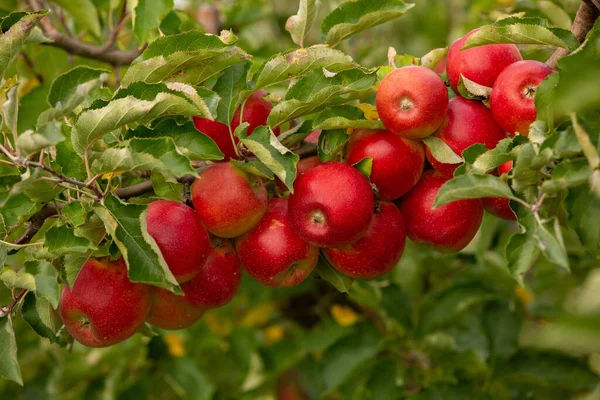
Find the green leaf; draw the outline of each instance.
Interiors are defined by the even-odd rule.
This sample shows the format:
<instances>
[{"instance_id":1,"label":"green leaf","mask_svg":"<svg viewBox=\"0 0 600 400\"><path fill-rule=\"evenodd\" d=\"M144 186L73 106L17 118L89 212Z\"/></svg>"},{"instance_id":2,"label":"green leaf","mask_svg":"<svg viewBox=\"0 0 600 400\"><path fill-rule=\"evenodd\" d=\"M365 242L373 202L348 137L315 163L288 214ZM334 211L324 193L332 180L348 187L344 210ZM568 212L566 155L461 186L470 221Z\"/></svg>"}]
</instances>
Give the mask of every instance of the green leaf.
<instances>
[{"instance_id":1,"label":"green leaf","mask_svg":"<svg viewBox=\"0 0 600 400\"><path fill-rule=\"evenodd\" d=\"M545 122L547 126L552 127L554 126L554 103L555 89L558 84L560 76L558 72L554 72L546 77L542 83L538 87L535 94L535 104L537 113L536 120Z\"/></svg>"},{"instance_id":2,"label":"green leaf","mask_svg":"<svg viewBox=\"0 0 600 400\"><path fill-rule=\"evenodd\" d=\"M2 349L0 352L0 376L18 383L23 387L23 381L20 368L18 363L17 352L17 345L12 323L12 319L8 317L4 317L0 319L0 349Z\"/></svg>"},{"instance_id":3,"label":"green leaf","mask_svg":"<svg viewBox=\"0 0 600 400\"><path fill-rule=\"evenodd\" d=\"M518 282L523 283L523 276L530 268L539 256L540 252L535 234L535 220L533 214L528 212L525 214L519 214L518 222L522 229L522 231L511 236L505 248L505 254L508 264L508 268L512 275Z\"/></svg>"},{"instance_id":4,"label":"green leaf","mask_svg":"<svg viewBox=\"0 0 600 400\"><path fill-rule=\"evenodd\" d=\"M304 40L316 20L320 4L320 0L300 0L297 14L289 17L285 24L285 28L290 34L294 43L301 47L304 47Z\"/></svg>"},{"instance_id":5,"label":"green leaf","mask_svg":"<svg viewBox=\"0 0 600 400\"><path fill-rule=\"evenodd\" d=\"M516 312L509 309L509 303L499 302L491 304L485 308L482 318L482 322L490 342L491 352L492 356L499 360L507 360L519 351L518 341L519 331L521 324L520 318Z\"/></svg>"},{"instance_id":6,"label":"green leaf","mask_svg":"<svg viewBox=\"0 0 600 400\"><path fill-rule=\"evenodd\" d=\"M6 69L13 58L18 54L33 28L47 13L47 11L39 11L41 12L23 14L18 22L13 24L9 29L0 36L0 77L3 76Z\"/></svg>"},{"instance_id":7,"label":"green leaf","mask_svg":"<svg viewBox=\"0 0 600 400\"><path fill-rule=\"evenodd\" d=\"M556 28L549 28L546 20L539 18L522 18L511 17L500 20L492 25L486 25L481 27L479 31L470 35L462 49L466 49L482 45L503 43L545 45L560 47L571 50L577 47L578 42L572 33L567 30Z\"/></svg>"},{"instance_id":8,"label":"green leaf","mask_svg":"<svg viewBox=\"0 0 600 400\"><path fill-rule=\"evenodd\" d=\"M323 21L321 27L321 34L324 42L331 46L335 46L340 42L353 35L401 16L414 6L414 4L406 3L400 0L358 0L345 2L326 16Z\"/></svg>"},{"instance_id":9,"label":"green leaf","mask_svg":"<svg viewBox=\"0 0 600 400\"><path fill-rule=\"evenodd\" d=\"M456 164L464 162L463 158L458 155L445 143L435 135L431 135L421 139L423 143L427 146L435 159L439 162L449 164Z\"/></svg>"},{"instance_id":10,"label":"green leaf","mask_svg":"<svg viewBox=\"0 0 600 400\"><path fill-rule=\"evenodd\" d=\"M174 35L163 36L152 42L148 47L131 65L121 81L123 86L127 86L137 81L142 81L148 83L159 83L165 81L174 81L197 85L215 74L232 65L250 57L247 53L232 44L237 38L228 32L223 36L217 36L203 33L194 30Z\"/></svg>"},{"instance_id":11,"label":"green leaf","mask_svg":"<svg viewBox=\"0 0 600 400\"><path fill-rule=\"evenodd\" d=\"M162 20L159 27L160 31L165 35L172 35L194 30L197 31L203 31L204 29L202 25L191 15L181 10L174 9L169 12Z\"/></svg>"},{"instance_id":12,"label":"green leaf","mask_svg":"<svg viewBox=\"0 0 600 400\"><path fill-rule=\"evenodd\" d=\"M552 178L543 182L542 187L542 191L546 193L554 193L565 189L582 185L589 181L592 171L587 160L580 158L581 159L567 160L563 160L557 165L552 174Z\"/></svg>"},{"instance_id":13,"label":"green leaf","mask_svg":"<svg viewBox=\"0 0 600 400\"><path fill-rule=\"evenodd\" d=\"M313 130L355 129L381 130L386 128L380 120L371 120L365 119L363 111L356 107L348 105L342 105L338 106L331 106L320 112L315 118L312 125Z\"/></svg>"},{"instance_id":14,"label":"green leaf","mask_svg":"<svg viewBox=\"0 0 600 400\"><path fill-rule=\"evenodd\" d=\"M266 166L262 162L258 160L241 161L233 159L229 161L238 168L245 172L258 176L271 180L275 178L274 173Z\"/></svg>"},{"instance_id":15,"label":"green leaf","mask_svg":"<svg viewBox=\"0 0 600 400\"><path fill-rule=\"evenodd\" d=\"M217 121L225 124L230 125L239 103L239 93L246 87L248 71L250 66L250 62L244 62L235 64L225 70L214 85L212 89L221 99L217 108Z\"/></svg>"},{"instance_id":16,"label":"green leaf","mask_svg":"<svg viewBox=\"0 0 600 400\"><path fill-rule=\"evenodd\" d=\"M61 211L61 215L74 227L76 228L85 224L87 220L88 211L81 201L72 201L64 206Z\"/></svg>"},{"instance_id":17,"label":"green leaf","mask_svg":"<svg viewBox=\"0 0 600 400\"><path fill-rule=\"evenodd\" d=\"M6 92L6 100L1 104L2 110L3 123L4 124L0 124L0 128L3 125L7 127L8 132L14 132L18 131L18 122L19 108L18 89L19 85L16 83L9 87Z\"/></svg>"},{"instance_id":18,"label":"green leaf","mask_svg":"<svg viewBox=\"0 0 600 400\"><path fill-rule=\"evenodd\" d=\"M64 10L70 13L76 26L78 27L78 31L86 30L96 37L100 37L101 31L98 13L98 9L92 0L80 0L76 1L68 0L52 0Z\"/></svg>"},{"instance_id":19,"label":"green leaf","mask_svg":"<svg viewBox=\"0 0 600 400\"><path fill-rule=\"evenodd\" d=\"M332 49L327 46L321 45L315 45L310 47L298 49L276 55L264 63L255 74L257 80L253 91L272 85L303 76L305 74L314 70L320 70L324 68L331 72L337 72L358 66L351 57L340 51ZM246 98L251 95L248 93L242 97Z\"/></svg>"},{"instance_id":20,"label":"green leaf","mask_svg":"<svg viewBox=\"0 0 600 400\"><path fill-rule=\"evenodd\" d=\"M490 95L491 95L492 88L484 86L472 81L465 77L461 73L459 80L458 89L460 95L466 98L476 100L482 101L486 104L488 104Z\"/></svg>"},{"instance_id":21,"label":"green leaf","mask_svg":"<svg viewBox=\"0 0 600 400\"><path fill-rule=\"evenodd\" d=\"M182 293L159 250L157 244L147 232L145 222L147 207L143 205L123 203L110 194L105 200L103 205L96 206L94 210L104 223L125 260L128 267L128 275L132 282L140 282L162 287L177 293Z\"/></svg>"},{"instance_id":22,"label":"green leaf","mask_svg":"<svg viewBox=\"0 0 600 400\"><path fill-rule=\"evenodd\" d=\"M481 174L488 173L506 162L512 160L511 151L513 147L527 140L527 138L521 135L519 135L512 139L511 138L503 139L499 142L494 149L489 150L477 157L475 161L472 164L473 171Z\"/></svg>"},{"instance_id":23,"label":"green leaf","mask_svg":"<svg viewBox=\"0 0 600 400\"><path fill-rule=\"evenodd\" d=\"M127 3L128 10L132 17L133 32L140 46L150 38L152 31L158 27L162 19L173 7L173 0L129 0Z\"/></svg>"},{"instance_id":24,"label":"green leaf","mask_svg":"<svg viewBox=\"0 0 600 400\"><path fill-rule=\"evenodd\" d=\"M35 130L28 130L19 135L16 145L25 154L32 154L37 153L41 150L48 147L53 146L65 140L65 138L61 130L61 124L50 122L41 126Z\"/></svg>"},{"instance_id":25,"label":"green leaf","mask_svg":"<svg viewBox=\"0 0 600 400\"><path fill-rule=\"evenodd\" d=\"M316 70L301 78L286 94L285 100L276 105L271 111L267 121L269 125L276 126L295 118L315 112L330 104L337 104L369 96L374 93L374 86L377 79L376 72L365 72L359 69L350 69L336 74L332 76L324 71Z\"/></svg>"},{"instance_id":26,"label":"green leaf","mask_svg":"<svg viewBox=\"0 0 600 400\"><path fill-rule=\"evenodd\" d=\"M267 167L287 186L291 193L293 193L293 184L296 177L296 165L299 159L298 155L292 152L280 143L270 128L266 126L260 126L255 129L250 136L240 139L241 142Z\"/></svg>"},{"instance_id":27,"label":"green leaf","mask_svg":"<svg viewBox=\"0 0 600 400\"><path fill-rule=\"evenodd\" d=\"M373 162L373 158L367 157L362 159L358 162L352 165L352 166L358 170L368 179L369 179L372 171Z\"/></svg>"},{"instance_id":28,"label":"green leaf","mask_svg":"<svg viewBox=\"0 0 600 400\"><path fill-rule=\"evenodd\" d=\"M538 246L549 261L569 271L570 271L569 261L563 238L562 237L561 227L557 218L553 218L551 221L552 228L548 229L546 224L538 224L536 235L538 239Z\"/></svg>"},{"instance_id":29,"label":"green leaf","mask_svg":"<svg viewBox=\"0 0 600 400\"><path fill-rule=\"evenodd\" d=\"M46 232L45 246L53 255L60 256L69 253L84 253L91 249L95 249L95 247L89 239L82 237L76 236L72 228L65 226L54 226Z\"/></svg>"},{"instance_id":30,"label":"green leaf","mask_svg":"<svg viewBox=\"0 0 600 400\"><path fill-rule=\"evenodd\" d=\"M319 159L324 162L336 159L339 153L349 139L349 136L345 130L327 130L329 131L324 131L319 135L317 147Z\"/></svg>"},{"instance_id":31,"label":"green leaf","mask_svg":"<svg viewBox=\"0 0 600 400\"><path fill-rule=\"evenodd\" d=\"M448 48L447 47L443 48L437 48L430 51L422 57L420 61L420 65L433 70L438 64L442 60L445 58L448 52Z\"/></svg>"},{"instance_id":32,"label":"green leaf","mask_svg":"<svg viewBox=\"0 0 600 400\"><path fill-rule=\"evenodd\" d=\"M74 149L78 154L83 155L87 147L102 136L128 124L141 125L161 117L172 116L201 116L210 117L211 113L206 103L202 104L199 93L193 88L187 85L179 84L175 87L168 88L166 84L146 84L138 82L120 90L111 101L95 103L92 107L82 113L79 117L73 128L71 137Z\"/></svg>"},{"instance_id":33,"label":"green leaf","mask_svg":"<svg viewBox=\"0 0 600 400\"><path fill-rule=\"evenodd\" d=\"M495 197L510 198L514 196L507 184L498 177L490 175L463 175L454 178L443 185L438 192L433 208L444 205L456 200L490 197Z\"/></svg>"},{"instance_id":34,"label":"green leaf","mask_svg":"<svg viewBox=\"0 0 600 400\"><path fill-rule=\"evenodd\" d=\"M32 293L28 293L25 297L21 309L22 316L25 320L38 335L49 339L51 343L56 342L56 333L59 327L54 318L53 313L54 311L49 302L49 301L42 298L38 298Z\"/></svg>"},{"instance_id":35,"label":"green leaf","mask_svg":"<svg viewBox=\"0 0 600 400\"><path fill-rule=\"evenodd\" d=\"M151 177L152 185L155 194L162 199L175 200L173 201L184 202L184 185L177 182L173 182L172 179L167 179L159 173L152 173Z\"/></svg>"},{"instance_id":36,"label":"green leaf","mask_svg":"<svg viewBox=\"0 0 600 400\"><path fill-rule=\"evenodd\" d=\"M571 119L575 135L580 146L592 169L597 169L600 165L600 155L598 154L598 150L593 144L588 133L585 130L579 123L575 114L571 114Z\"/></svg>"},{"instance_id":37,"label":"green leaf","mask_svg":"<svg viewBox=\"0 0 600 400\"><path fill-rule=\"evenodd\" d=\"M336 288L340 292L345 293L349 293L353 280L353 279L341 274L333 268L325 258L321 256L315 269L318 276L322 279L328 282Z\"/></svg>"},{"instance_id":38,"label":"green leaf","mask_svg":"<svg viewBox=\"0 0 600 400\"><path fill-rule=\"evenodd\" d=\"M600 243L600 225L596 222L600 220L600 199L590 194L589 185L579 187L570 189L565 205L569 214L569 218L568 223L577 233L582 243L587 250L595 255L600 253L598 243Z\"/></svg>"},{"instance_id":39,"label":"green leaf","mask_svg":"<svg viewBox=\"0 0 600 400\"><path fill-rule=\"evenodd\" d=\"M390 285L381 289L381 306L387 317L407 329L413 328L413 304L411 298L402 287L395 285Z\"/></svg>"},{"instance_id":40,"label":"green leaf","mask_svg":"<svg viewBox=\"0 0 600 400\"><path fill-rule=\"evenodd\" d=\"M12 227L18 224L26 221L42 207L38 204L37 204L28 196L24 193L19 193L8 198L4 204L0 208L0 212L4 219L5 225L7 227Z\"/></svg>"}]
</instances>

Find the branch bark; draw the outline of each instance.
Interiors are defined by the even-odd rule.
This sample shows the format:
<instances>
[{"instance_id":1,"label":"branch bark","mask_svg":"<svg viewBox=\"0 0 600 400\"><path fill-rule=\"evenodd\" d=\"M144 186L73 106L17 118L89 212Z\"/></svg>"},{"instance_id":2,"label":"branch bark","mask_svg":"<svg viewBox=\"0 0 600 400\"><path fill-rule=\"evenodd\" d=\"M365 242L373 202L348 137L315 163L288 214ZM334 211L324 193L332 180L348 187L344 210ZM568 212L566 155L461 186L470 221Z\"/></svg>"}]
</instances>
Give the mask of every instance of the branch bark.
<instances>
[{"instance_id":1,"label":"branch bark","mask_svg":"<svg viewBox=\"0 0 600 400\"><path fill-rule=\"evenodd\" d=\"M578 10L571 28L571 31L579 41L581 43L584 41L588 33L593 27L596 20L600 15L600 0L583 0ZM562 48L558 48L546 62L550 67L555 68L559 59L569 54L569 50Z\"/></svg>"}]
</instances>

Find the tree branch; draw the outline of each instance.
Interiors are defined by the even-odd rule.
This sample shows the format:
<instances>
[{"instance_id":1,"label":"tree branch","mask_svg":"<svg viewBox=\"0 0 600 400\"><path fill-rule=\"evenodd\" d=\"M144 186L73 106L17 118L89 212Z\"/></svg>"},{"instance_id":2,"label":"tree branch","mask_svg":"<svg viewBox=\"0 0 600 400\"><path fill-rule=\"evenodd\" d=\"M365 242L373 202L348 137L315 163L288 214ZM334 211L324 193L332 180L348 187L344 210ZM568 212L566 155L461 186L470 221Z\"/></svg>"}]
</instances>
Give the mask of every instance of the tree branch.
<instances>
[{"instance_id":1,"label":"tree branch","mask_svg":"<svg viewBox=\"0 0 600 400\"><path fill-rule=\"evenodd\" d=\"M27 292L27 289L23 288L14 298L12 302L8 305L0 308L0 318L8 315L12 313L13 309L16 305L24 296Z\"/></svg>"},{"instance_id":2,"label":"tree branch","mask_svg":"<svg viewBox=\"0 0 600 400\"><path fill-rule=\"evenodd\" d=\"M571 28L571 31L581 44L584 41L588 33L593 27L596 20L600 15L600 10L597 6L600 2L600 0L583 0L578 10ZM562 48L558 48L548 60L546 64L555 69L559 59L569 54L569 50Z\"/></svg>"}]
</instances>

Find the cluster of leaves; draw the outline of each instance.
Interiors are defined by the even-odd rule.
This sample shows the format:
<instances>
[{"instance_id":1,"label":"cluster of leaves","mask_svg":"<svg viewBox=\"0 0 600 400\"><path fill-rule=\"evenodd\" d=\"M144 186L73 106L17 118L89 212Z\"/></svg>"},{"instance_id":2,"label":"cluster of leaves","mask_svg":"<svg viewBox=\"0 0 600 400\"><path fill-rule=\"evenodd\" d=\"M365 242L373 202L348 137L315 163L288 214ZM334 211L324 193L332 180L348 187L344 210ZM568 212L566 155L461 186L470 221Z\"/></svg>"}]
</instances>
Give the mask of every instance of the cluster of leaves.
<instances>
[{"instance_id":1,"label":"cluster of leaves","mask_svg":"<svg viewBox=\"0 0 600 400\"><path fill-rule=\"evenodd\" d=\"M144 227L146 203L158 198L184 201L197 168L224 157L212 140L196 131L189 117L201 116L230 125L234 112L256 91L267 88L276 104L265 125L246 137L244 123L233 133L256 157L235 162L241 168L268 179L280 178L292 191L298 157L293 151L312 130L322 129L317 151L323 162L337 158L348 138L348 129L382 129L363 103L372 102L377 84L391 67L365 68L335 46L351 36L410 12L413 5L399 1L347 1L324 17L320 31L323 44L307 45L306 40L318 13L318 1L301 0L297 14L289 18L285 27L298 47L258 62L238 45L236 35L226 30L219 36L200 33L194 20L165 1L128 1L133 46L151 42L123 74L118 89L105 65L78 65L55 76L46 93L47 104L32 121L18 100L29 79L12 74L20 50L48 42L36 23L47 14L14 12L0 20L0 72L5 76L0 91L4 143L0 166L0 240L1 281L18 295L7 314L0 318L0 375L39 390L75 398L98 395L127 396L141 392L163 398L192 396L200 398L254 398L267 393L280 376L293 367L293 382L313 397L411 399L456 398L563 398L595 390L599 383L596 338L600 330L595 294L600 235L599 99L597 90L600 41L600 22L583 45L558 63L557 71L540 86L536 100L539 116L528 135L503 140L493 151L477 145L458 155L433 138L424 141L439 161L466 161L439 193L437 205L460 199L493 196L509 198L518 215L518 228L487 216L475 241L457 256L441 255L408 244L403 259L390 275L378 281L351 282L322 261L317 268L318 279L274 294L245 279L239 298L225 308L208 313L198 325L179 335L162 335L150 330L115 348L91 351L83 362L84 349L75 346L71 354L48 342L69 347L73 344L56 315L61 284L71 285L87 258L123 254L132 280L181 291ZM485 27L469 39L467 47L500 42L574 49L579 46L570 31L550 27L544 19L510 17ZM96 9L91 1L79 10L67 1L55 2L73 17L75 29L97 39L104 35L101 14L113 18L121 1ZM43 340L44 347L29 357L22 375L17 358L17 342L13 328L13 308L32 329L19 336L20 347ZM438 48L419 59L405 55L392 56L398 66L416 63L433 69L446 52ZM461 92L468 97L485 98L486 90L463 81ZM487 174L504 162L513 160L511 176L499 177ZM55 370L51 351L66 365ZM0 392L18 390L3 381ZM283 131L277 139L272 130L278 126ZM135 186L149 189L130 195Z\"/></svg>"}]
</instances>

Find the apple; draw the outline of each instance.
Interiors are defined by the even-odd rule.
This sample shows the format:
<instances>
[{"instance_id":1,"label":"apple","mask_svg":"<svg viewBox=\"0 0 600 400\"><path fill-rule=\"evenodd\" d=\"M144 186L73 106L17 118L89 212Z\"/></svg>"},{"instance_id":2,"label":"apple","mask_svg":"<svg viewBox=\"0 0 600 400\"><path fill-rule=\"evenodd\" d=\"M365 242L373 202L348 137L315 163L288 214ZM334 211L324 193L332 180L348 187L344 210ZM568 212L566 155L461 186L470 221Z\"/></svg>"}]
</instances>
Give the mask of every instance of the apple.
<instances>
[{"instance_id":1,"label":"apple","mask_svg":"<svg viewBox=\"0 0 600 400\"><path fill-rule=\"evenodd\" d=\"M346 154L346 163L355 164L364 158L369 157L373 159L370 181L377 187L376 194L381 200L394 200L405 194L417 183L423 172L425 156L422 143L404 138L389 131L373 131L361 135L349 148Z\"/></svg>"},{"instance_id":2,"label":"apple","mask_svg":"<svg viewBox=\"0 0 600 400\"><path fill-rule=\"evenodd\" d=\"M517 132L528 137L530 124L536 120L537 114L534 101L537 88L546 77L552 73L553 69L546 64L535 60L517 61L504 69L495 81L490 98L490 106L494 118L503 129L513 135Z\"/></svg>"},{"instance_id":3,"label":"apple","mask_svg":"<svg viewBox=\"0 0 600 400\"><path fill-rule=\"evenodd\" d=\"M481 199L474 199L458 200L436 208L432 208L436 197L441 186L450 179L437 171L428 170L424 173L421 179L413 189L401 199L400 208L406 224L407 235L413 242L438 251L450 253L459 251L468 245L478 231L483 215L483 205Z\"/></svg>"},{"instance_id":4,"label":"apple","mask_svg":"<svg viewBox=\"0 0 600 400\"><path fill-rule=\"evenodd\" d=\"M499 218L512 221L516 220L516 216L514 212L510 207L510 202L508 198L494 197L490 197L486 198L483 198L483 204L486 211L495 216ZM498 167L498 174L501 176L508 173L512 169L513 161L509 161L502 164Z\"/></svg>"},{"instance_id":5,"label":"apple","mask_svg":"<svg viewBox=\"0 0 600 400\"><path fill-rule=\"evenodd\" d=\"M252 230L244 235L237 238L235 243L240 262L249 275L259 282L267 286L278 287L291 287L299 284L307 278L318 263L319 251L317 247L310 245L300 238L291 225L288 213L288 199L273 199L269 201L267 212L258 225Z\"/></svg>"},{"instance_id":6,"label":"apple","mask_svg":"<svg viewBox=\"0 0 600 400\"><path fill-rule=\"evenodd\" d=\"M458 87L461 74L468 79L484 86L492 88L496 79L504 69L513 63L523 59L517 47L512 44L498 44L484 45L464 50L460 50L465 44L469 36L478 31L478 27L452 43L448 51L447 75L452 88L458 94Z\"/></svg>"},{"instance_id":7,"label":"apple","mask_svg":"<svg viewBox=\"0 0 600 400\"><path fill-rule=\"evenodd\" d=\"M289 196L289 215L292 226L303 240L311 244L321 247L329 247L338 246L350 243L360 238L367 230L371 219L374 205L374 196L369 181L356 169L342 162L330 161L311 169L298 178L294 185L294 193Z\"/></svg>"},{"instance_id":8,"label":"apple","mask_svg":"<svg viewBox=\"0 0 600 400\"><path fill-rule=\"evenodd\" d=\"M194 306L187 300L185 296L175 294L162 288L154 287L152 294L152 304L146 321L156 327L168 330L176 330L186 328L190 326L200 319L204 313L204 309Z\"/></svg>"},{"instance_id":9,"label":"apple","mask_svg":"<svg viewBox=\"0 0 600 400\"><path fill-rule=\"evenodd\" d=\"M389 202L379 202L374 213L367 231L363 237L352 243L344 246L324 249L324 255L333 267L341 273L352 278L369 279L382 276L389 272L397 263L403 254L406 237L406 229L402 214L394 204Z\"/></svg>"},{"instance_id":10,"label":"apple","mask_svg":"<svg viewBox=\"0 0 600 400\"><path fill-rule=\"evenodd\" d=\"M62 292L59 307L60 314L67 330L78 342L89 347L106 347L120 342L132 336L143 324L150 310L151 298L151 287L145 284L133 283L129 280L127 273L127 267L122 257L117 260L103 259L89 259L82 267L71 290L66 284Z\"/></svg>"},{"instance_id":11,"label":"apple","mask_svg":"<svg viewBox=\"0 0 600 400\"><path fill-rule=\"evenodd\" d=\"M231 140L231 136L227 125L217 121L213 121L209 119L200 117L193 117L193 122L196 129L211 138L215 143L224 156L223 160L225 161L238 158L233 144ZM240 141L237 137L233 137L236 144Z\"/></svg>"},{"instance_id":12,"label":"apple","mask_svg":"<svg viewBox=\"0 0 600 400\"><path fill-rule=\"evenodd\" d=\"M249 124L247 131L247 135L249 135L253 132L255 128L262 125L266 125L268 117L273 107L271 103L262 98L267 94L263 89L253 93L246 101L243 107L243 116L240 122L241 108L241 107L236 110L232 119L231 125L233 132L239 126L241 122L248 122ZM279 126L272 130L277 137L280 132Z\"/></svg>"},{"instance_id":13,"label":"apple","mask_svg":"<svg viewBox=\"0 0 600 400\"><path fill-rule=\"evenodd\" d=\"M439 61L434 68L433 71L439 74L445 74L446 72L447 65L448 61L448 56L446 55L440 60Z\"/></svg>"},{"instance_id":14,"label":"apple","mask_svg":"<svg viewBox=\"0 0 600 400\"><path fill-rule=\"evenodd\" d=\"M202 225L196 212L184 204L175 201L165 200L158 200L149 204L146 219L146 230L156 242L171 272L179 283L186 282L195 276L201 269L206 259L210 246L210 242L208 234Z\"/></svg>"},{"instance_id":15,"label":"apple","mask_svg":"<svg viewBox=\"0 0 600 400\"><path fill-rule=\"evenodd\" d=\"M261 219L267 207L268 195L263 182L259 177L247 173L228 162L213 165L202 172L192 185L192 202L201 222L210 232L219 237L230 238L244 234L254 227Z\"/></svg>"},{"instance_id":16,"label":"apple","mask_svg":"<svg viewBox=\"0 0 600 400\"><path fill-rule=\"evenodd\" d=\"M299 160L297 164L297 171L296 176L297 178L303 174L307 171L321 164L321 162L318 156L310 156L312 157L307 157ZM278 178L276 178L275 181L278 187L283 191L287 191L288 189L286 185Z\"/></svg>"},{"instance_id":17,"label":"apple","mask_svg":"<svg viewBox=\"0 0 600 400\"><path fill-rule=\"evenodd\" d=\"M489 149L495 148L498 142L507 137L505 132L494 119L490 110L480 102L475 100L470 100L457 96L450 100L446 119L435 135L451 148L456 154L460 156L464 150L476 143L483 144ZM427 158L431 165L437 170L451 177L455 170L460 164L448 164L442 163L436 160L427 147L426 152Z\"/></svg>"},{"instance_id":18,"label":"apple","mask_svg":"<svg viewBox=\"0 0 600 400\"><path fill-rule=\"evenodd\" d=\"M318 140L321 133L321 130L314 130L316 131L312 131L304 140L304 142L309 143L318 143Z\"/></svg>"},{"instance_id":19,"label":"apple","mask_svg":"<svg viewBox=\"0 0 600 400\"><path fill-rule=\"evenodd\" d=\"M434 72L427 68L418 66L407 66L395 70L388 74L381 82L376 94L376 107L380 118L387 129L409 139L419 139L430 135L442 124L448 105L448 92L442 79Z\"/></svg>"},{"instance_id":20,"label":"apple","mask_svg":"<svg viewBox=\"0 0 600 400\"><path fill-rule=\"evenodd\" d=\"M198 275L195 276L192 280L181 285L181 287L185 294L186 301L196 307L207 309L223 306L233 299L239 288L241 283L242 273L239 261L232 243L227 239L214 238L211 242L211 250L204 266Z\"/></svg>"}]
</instances>

